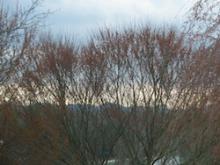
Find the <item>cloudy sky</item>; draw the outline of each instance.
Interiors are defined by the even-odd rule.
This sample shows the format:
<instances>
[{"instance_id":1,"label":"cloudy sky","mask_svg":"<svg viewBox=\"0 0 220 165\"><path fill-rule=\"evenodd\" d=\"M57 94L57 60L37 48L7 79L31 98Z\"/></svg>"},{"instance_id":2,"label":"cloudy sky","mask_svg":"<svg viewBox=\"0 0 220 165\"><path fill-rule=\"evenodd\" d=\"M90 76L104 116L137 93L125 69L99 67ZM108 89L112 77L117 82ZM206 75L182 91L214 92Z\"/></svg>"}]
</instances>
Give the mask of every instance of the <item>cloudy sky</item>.
<instances>
[{"instance_id":1,"label":"cloudy sky","mask_svg":"<svg viewBox=\"0 0 220 165\"><path fill-rule=\"evenodd\" d=\"M84 35L93 31L99 27L108 26L123 26L127 24L138 23L142 23L148 22L157 24L158 23L166 24L167 23L171 23L178 24L183 18L183 16L187 10L196 0L45 0L42 4L42 8L46 10L48 9L55 12L48 17L46 21L49 29L59 33L60 32L73 33L82 37ZM32 0L9 0L13 3L18 1L22 4L26 4Z\"/></svg>"}]
</instances>

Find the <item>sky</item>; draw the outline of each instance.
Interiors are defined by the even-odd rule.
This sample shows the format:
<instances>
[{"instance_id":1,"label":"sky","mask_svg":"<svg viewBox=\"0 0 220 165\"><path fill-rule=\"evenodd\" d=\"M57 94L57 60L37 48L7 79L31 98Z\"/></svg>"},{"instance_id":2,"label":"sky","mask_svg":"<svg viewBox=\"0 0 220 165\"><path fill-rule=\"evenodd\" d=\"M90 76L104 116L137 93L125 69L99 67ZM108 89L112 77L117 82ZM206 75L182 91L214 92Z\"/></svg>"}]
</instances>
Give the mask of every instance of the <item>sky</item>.
<instances>
[{"instance_id":1,"label":"sky","mask_svg":"<svg viewBox=\"0 0 220 165\"><path fill-rule=\"evenodd\" d=\"M73 34L80 37L84 37L88 34L97 31L98 28L107 27L122 27L128 24L142 24L146 23L159 24L178 24L182 21L187 10L196 0L43 0L41 7L44 10L49 10L53 12L51 13L45 21L46 25L45 29L48 29L56 33L60 33ZM19 1L20 4L25 5L29 4L30 0L9 0L11 4L15 4Z\"/></svg>"}]
</instances>

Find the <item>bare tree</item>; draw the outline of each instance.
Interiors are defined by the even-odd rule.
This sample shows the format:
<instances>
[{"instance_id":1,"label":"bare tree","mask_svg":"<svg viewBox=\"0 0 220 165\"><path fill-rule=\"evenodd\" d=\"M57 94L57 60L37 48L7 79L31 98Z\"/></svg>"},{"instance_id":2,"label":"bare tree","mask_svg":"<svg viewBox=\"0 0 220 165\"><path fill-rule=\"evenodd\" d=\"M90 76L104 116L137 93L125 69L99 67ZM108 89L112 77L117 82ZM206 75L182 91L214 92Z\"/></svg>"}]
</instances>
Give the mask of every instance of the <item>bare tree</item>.
<instances>
[{"instance_id":1,"label":"bare tree","mask_svg":"<svg viewBox=\"0 0 220 165\"><path fill-rule=\"evenodd\" d=\"M218 0L199 0L194 3L193 7L189 10L189 13L185 28L186 32L191 36L191 39L196 40L201 42L202 41L206 43L207 44L209 44L219 38L220 18L220 10L219 5L220 7L220 1Z\"/></svg>"},{"instance_id":2,"label":"bare tree","mask_svg":"<svg viewBox=\"0 0 220 165\"><path fill-rule=\"evenodd\" d=\"M193 8L191 8L188 21L186 26L189 30L185 32L190 36L190 38L194 53L188 57L188 60L186 66L189 69L186 69L185 77L183 82L188 88L191 93L190 95L194 95L194 101L198 103L202 103L199 105L204 107L202 108L205 109L210 108L213 104L212 108L216 107L217 102L219 102L218 89L219 91L219 67L220 63L219 52L220 51L219 46L219 28L220 22L219 1L217 0L212 1L206 0L199 0L194 4Z\"/></svg>"},{"instance_id":3,"label":"bare tree","mask_svg":"<svg viewBox=\"0 0 220 165\"><path fill-rule=\"evenodd\" d=\"M23 75L23 80L21 84L24 90L25 90L32 94L29 99L31 99L37 95L41 97L35 98L33 99L41 102L45 100L56 104L58 103L61 109L64 110L66 109L67 91L70 86L70 82L72 82L74 78L75 70L77 66L77 49L71 41L65 38L54 39L49 35L39 41L36 45L33 52L30 57L30 67L26 69Z\"/></svg>"},{"instance_id":4,"label":"bare tree","mask_svg":"<svg viewBox=\"0 0 220 165\"><path fill-rule=\"evenodd\" d=\"M107 30L101 33L96 42L100 50L107 61L107 76L104 88L103 100L113 102L121 109L122 109L121 105L131 107L127 112L127 119L123 122L127 123L124 129L128 131L124 134L124 142L128 152L127 156L133 164L139 164L143 163L152 164L156 163L158 160L163 159L165 164L165 159L171 157L175 151L175 145L172 141L164 143L165 139L170 139L170 134L168 133L166 128L170 126L172 111L167 109L175 109L183 107L183 99L180 100L181 90L177 90L182 75L181 73L183 69L185 57L190 53L190 48L184 45L184 37L182 34L178 34L173 30L163 30L151 29L150 27L146 27L140 30L126 30L122 32L114 32Z\"/></svg>"},{"instance_id":5,"label":"bare tree","mask_svg":"<svg viewBox=\"0 0 220 165\"><path fill-rule=\"evenodd\" d=\"M40 13L36 11L40 3L40 0L33 1L29 7L25 8L21 8L18 3L16 10L11 9L11 10L7 9L6 5L4 5L4 1L1 2L0 13L0 41L1 39L0 46L0 74L1 96L1 100L3 100L7 97L2 97L7 94L3 92L8 90L6 85L10 85L15 84L15 77L20 75L19 68L23 65L26 58L25 56L37 30L37 26L39 25L41 20L46 16L46 13ZM11 94L7 93L8 94L7 99L9 99L13 92L11 90Z\"/></svg>"}]
</instances>

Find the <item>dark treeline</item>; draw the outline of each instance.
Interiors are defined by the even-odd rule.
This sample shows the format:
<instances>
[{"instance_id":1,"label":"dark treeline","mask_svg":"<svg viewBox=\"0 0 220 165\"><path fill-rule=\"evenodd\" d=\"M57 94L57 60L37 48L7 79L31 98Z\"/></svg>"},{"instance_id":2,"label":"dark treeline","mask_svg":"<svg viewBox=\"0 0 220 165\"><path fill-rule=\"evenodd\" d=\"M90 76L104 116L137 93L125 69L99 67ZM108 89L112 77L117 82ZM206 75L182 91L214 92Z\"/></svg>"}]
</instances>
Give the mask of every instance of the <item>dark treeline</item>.
<instances>
[{"instance_id":1,"label":"dark treeline","mask_svg":"<svg viewBox=\"0 0 220 165\"><path fill-rule=\"evenodd\" d=\"M220 63L219 15L215 13L218 2L203 0L198 1L191 10L188 21L181 31L171 27L157 28L148 25L137 28L129 28L122 30L103 29L95 35L84 45L78 45L68 36L57 37L49 33L43 35L38 33L42 27L40 23L46 13L38 13L37 10L40 0L35 0L29 8L20 10L19 8L13 13L6 10L2 4L0 11L0 56L1 60L0 81L0 164L37 164L112 165L168 165L173 164L180 165L214 165L220 164L220 128L219 96L220 90L219 83ZM197 30L203 22L203 30ZM209 5L209 11L205 8Z\"/></svg>"}]
</instances>

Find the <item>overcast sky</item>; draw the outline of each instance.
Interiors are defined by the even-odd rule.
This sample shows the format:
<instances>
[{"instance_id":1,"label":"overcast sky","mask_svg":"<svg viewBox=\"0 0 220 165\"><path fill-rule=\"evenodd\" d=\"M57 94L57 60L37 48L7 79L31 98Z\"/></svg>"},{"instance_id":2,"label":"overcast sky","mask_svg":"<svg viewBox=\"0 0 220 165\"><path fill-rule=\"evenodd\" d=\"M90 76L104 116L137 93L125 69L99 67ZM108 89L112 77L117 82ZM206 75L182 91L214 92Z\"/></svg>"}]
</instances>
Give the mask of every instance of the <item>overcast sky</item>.
<instances>
[{"instance_id":1,"label":"overcast sky","mask_svg":"<svg viewBox=\"0 0 220 165\"><path fill-rule=\"evenodd\" d=\"M147 22L154 23L163 23L161 24L171 23L178 24L182 20L185 13L195 0L43 0L42 7L46 10L48 9L55 12L49 16L46 21L49 28L56 32L74 33L82 37L100 27L107 26L125 26L126 24L139 23L143 23ZM10 0L12 3L18 1L22 4L26 4L29 0Z\"/></svg>"}]
</instances>

